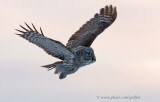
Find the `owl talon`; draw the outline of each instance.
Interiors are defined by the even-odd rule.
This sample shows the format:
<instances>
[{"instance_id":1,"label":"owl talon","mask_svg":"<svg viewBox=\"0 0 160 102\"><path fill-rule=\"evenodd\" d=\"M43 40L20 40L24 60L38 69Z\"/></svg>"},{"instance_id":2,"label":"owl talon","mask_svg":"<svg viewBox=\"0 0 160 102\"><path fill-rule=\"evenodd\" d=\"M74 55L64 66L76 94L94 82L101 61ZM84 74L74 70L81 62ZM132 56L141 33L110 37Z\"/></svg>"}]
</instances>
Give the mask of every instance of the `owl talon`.
<instances>
[{"instance_id":1,"label":"owl talon","mask_svg":"<svg viewBox=\"0 0 160 102\"><path fill-rule=\"evenodd\" d=\"M55 74L60 74L58 79L62 79L66 78L67 75L72 74L78 70L79 68L90 64L95 62L96 60L95 53L94 55L94 50L90 47L95 39L99 35L108 27L114 22L117 16L117 14L116 7L112 7L112 5L104 7L100 11L100 13L96 13L95 16L88 21L87 20L86 24L83 24L81 28L70 37L66 46L60 42L56 40L54 40L44 36L42 30L40 26L40 32L42 33L39 33L33 23L31 28L27 23L25 23L26 27L20 26L23 30L14 29L21 33L22 34L16 34L23 38L36 45L41 48L47 53L53 57L59 58L62 61L53 62L55 63L47 65L41 66L47 68L48 72L49 71L55 68Z\"/></svg>"},{"instance_id":2,"label":"owl talon","mask_svg":"<svg viewBox=\"0 0 160 102\"><path fill-rule=\"evenodd\" d=\"M67 75L63 73L61 73L59 77L59 79L63 79L66 78Z\"/></svg>"}]
</instances>

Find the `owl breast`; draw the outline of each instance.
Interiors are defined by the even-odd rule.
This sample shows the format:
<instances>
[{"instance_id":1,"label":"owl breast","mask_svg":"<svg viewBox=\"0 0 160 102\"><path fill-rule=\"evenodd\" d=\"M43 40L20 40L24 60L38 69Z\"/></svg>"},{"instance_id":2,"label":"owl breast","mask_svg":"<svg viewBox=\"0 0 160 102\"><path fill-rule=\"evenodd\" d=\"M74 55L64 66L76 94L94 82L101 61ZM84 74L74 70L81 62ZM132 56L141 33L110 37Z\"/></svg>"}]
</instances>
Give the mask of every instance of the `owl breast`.
<instances>
[{"instance_id":1,"label":"owl breast","mask_svg":"<svg viewBox=\"0 0 160 102\"><path fill-rule=\"evenodd\" d=\"M74 58L72 59L69 60L71 61L65 61L68 62L73 62L68 64L67 65L66 72L67 74L71 74L75 72L80 68L84 66L88 65L95 62L96 60L93 49L90 47L79 46L76 48L72 49L72 54L73 52Z\"/></svg>"}]
</instances>

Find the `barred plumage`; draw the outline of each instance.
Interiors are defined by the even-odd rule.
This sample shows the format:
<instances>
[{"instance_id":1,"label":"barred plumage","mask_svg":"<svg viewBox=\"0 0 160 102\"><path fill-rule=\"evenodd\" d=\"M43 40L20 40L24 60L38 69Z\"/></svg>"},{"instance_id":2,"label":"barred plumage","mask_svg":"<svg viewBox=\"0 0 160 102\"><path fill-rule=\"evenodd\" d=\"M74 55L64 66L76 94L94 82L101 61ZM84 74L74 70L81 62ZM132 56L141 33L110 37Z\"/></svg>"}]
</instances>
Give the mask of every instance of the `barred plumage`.
<instances>
[{"instance_id":1,"label":"barred plumage","mask_svg":"<svg viewBox=\"0 0 160 102\"><path fill-rule=\"evenodd\" d=\"M26 25L29 29L26 28L20 25L20 27L24 29L25 31L18 30L16 29L18 31L22 33L23 34L16 34L18 35L32 43L35 44L40 47L50 55L53 55L51 56L56 57L62 60L66 59L68 57L72 56L72 54L61 42L54 40L51 39L46 37L38 32L34 26L32 23L32 25L34 29L33 31L32 29L29 25L25 23ZM43 33L42 31L41 29L41 33Z\"/></svg>"},{"instance_id":2,"label":"barred plumage","mask_svg":"<svg viewBox=\"0 0 160 102\"><path fill-rule=\"evenodd\" d=\"M90 21L87 21L86 24L84 24L76 33L72 35L68 41L69 42L65 45L70 49L75 48L79 46L89 46L87 47L91 46L92 43L99 34L101 33L114 22L117 16L116 7L113 8L111 4L109 7L107 5L106 7L101 9L99 15L97 12L94 17L95 18L90 19Z\"/></svg>"},{"instance_id":3,"label":"barred plumage","mask_svg":"<svg viewBox=\"0 0 160 102\"><path fill-rule=\"evenodd\" d=\"M75 72L81 67L88 65L95 62L96 60L96 58L93 49L90 47L93 42L97 36L101 33L114 22L117 16L117 14L116 7L113 8L111 4L109 7L107 6L104 8L100 9L100 14L96 13L93 18L88 21L76 32L72 35L68 41L68 42L65 47L61 42L45 37L40 26L40 34L34 25L32 23L32 28L27 24L26 23L24 24L28 27L26 28L20 25L20 27L25 31L17 30L16 28L17 31L21 33L22 34L16 34L18 35L32 43L40 47L46 52L50 55L51 55L58 58L63 61L58 61L52 64L46 65L41 67L45 67L49 70L56 68L55 69L55 74L60 74L59 77L60 79L64 79L68 74L71 74Z\"/></svg>"}]
</instances>

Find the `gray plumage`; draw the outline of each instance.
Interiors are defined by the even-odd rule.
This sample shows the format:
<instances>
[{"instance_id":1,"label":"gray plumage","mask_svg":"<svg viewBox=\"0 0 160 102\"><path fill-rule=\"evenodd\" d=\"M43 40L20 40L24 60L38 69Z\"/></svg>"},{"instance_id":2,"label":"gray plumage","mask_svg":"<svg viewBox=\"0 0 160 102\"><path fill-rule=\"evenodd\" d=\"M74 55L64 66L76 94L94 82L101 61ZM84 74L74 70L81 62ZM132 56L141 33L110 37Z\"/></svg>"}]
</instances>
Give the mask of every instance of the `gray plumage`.
<instances>
[{"instance_id":1,"label":"gray plumage","mask_svg":"<svg viewBox=\"0 0 160 102\"><path fill-rule=\"evenodd\" d=\"M48 70L55 68L55 74L60 74L59 78L61 79L65 78L68 74L71 74L75 72L81 67L88 65L96 61L96 58L93 49L90 47L93 42L97 36L101 33L114 22L117 16L117 14L116 7L113 8L111 4L109 7L107 5L106 7L101 9L99 15L97 12L93 18L85 24L74 34L71 37L65 47L61 42L54 40L51 39L44 36L41 27L40 30L40 34L33 24L32 23L33 29L27 24L25 23L28 28L26 28L20 25L20 26L24 31L19 30L15 29L18 31L23 34L18 34L18 35L32 43L35 44L40 47L47 53L52 56L58 58L63 61L58 61L52 64L46 65L41 67L45 67L49 69Z\"/></svg>"}]
</instances>

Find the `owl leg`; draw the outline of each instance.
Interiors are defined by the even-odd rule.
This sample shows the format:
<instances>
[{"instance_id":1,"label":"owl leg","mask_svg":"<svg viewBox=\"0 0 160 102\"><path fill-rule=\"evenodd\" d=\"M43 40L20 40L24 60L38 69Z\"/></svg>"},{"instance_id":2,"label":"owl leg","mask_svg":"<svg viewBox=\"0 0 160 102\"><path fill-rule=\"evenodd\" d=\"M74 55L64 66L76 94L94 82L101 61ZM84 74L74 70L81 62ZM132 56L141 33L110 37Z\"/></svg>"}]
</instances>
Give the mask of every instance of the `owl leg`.
<instances>
[{"instance_id":1,"label":"owl leg","mask_svg":"<svg viewBox=\"0 0 160 102\"><path fill-rule=\"evenodd\" d=\"M63 79L66 78L67 74L66 74L63 72L62 72L59 77L59 79Z\"/></svg>"}]
</instances>

